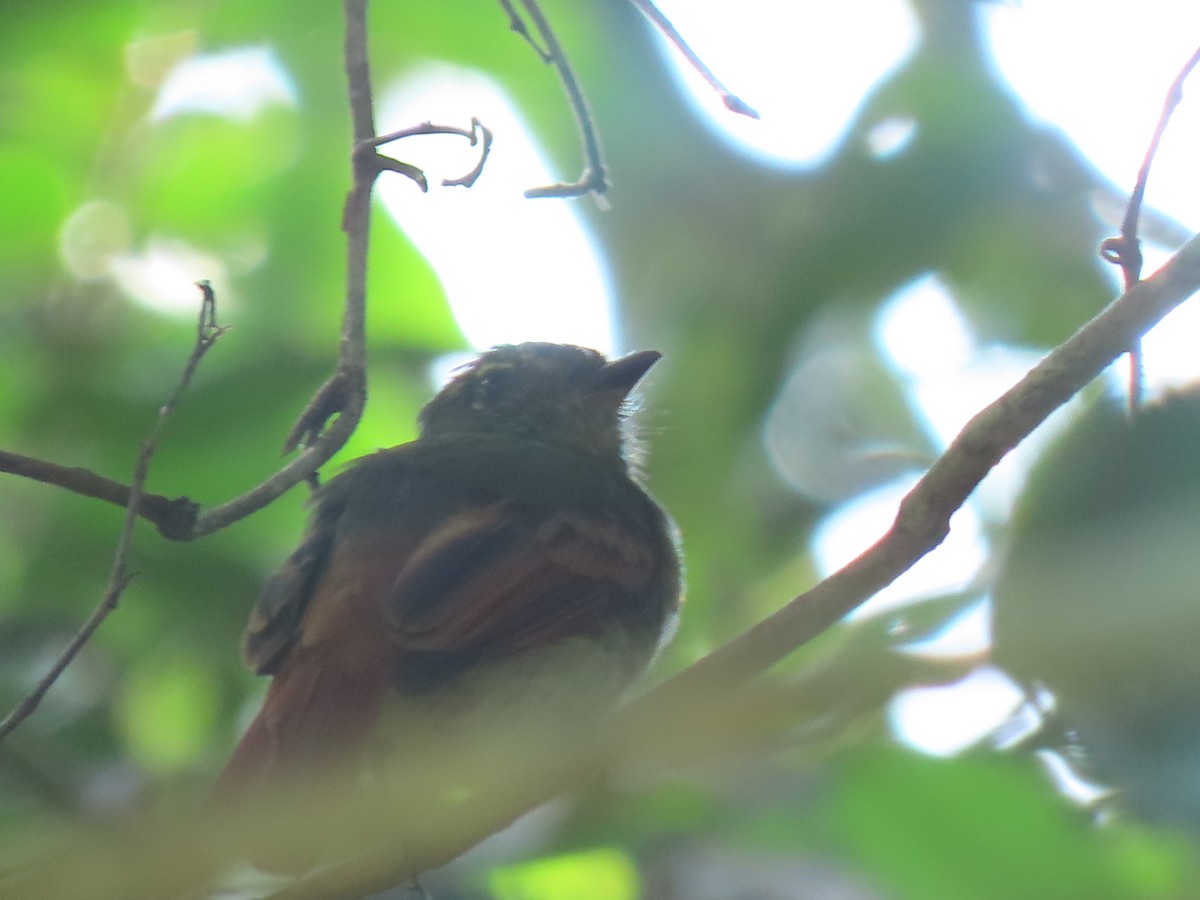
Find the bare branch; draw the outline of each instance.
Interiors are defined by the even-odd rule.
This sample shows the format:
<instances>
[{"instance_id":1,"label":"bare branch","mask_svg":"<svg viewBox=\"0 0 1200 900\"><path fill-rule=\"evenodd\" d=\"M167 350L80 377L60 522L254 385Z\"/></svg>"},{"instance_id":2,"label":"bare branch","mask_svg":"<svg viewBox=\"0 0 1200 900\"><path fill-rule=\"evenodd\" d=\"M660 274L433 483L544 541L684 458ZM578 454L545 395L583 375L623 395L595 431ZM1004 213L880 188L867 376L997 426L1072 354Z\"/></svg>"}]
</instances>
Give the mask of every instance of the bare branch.
<instances>
[{"instance_id":1,"label":"bare branch","mask_svg":"<svg viewBox=\"0 0 1200 900\"><path fill-rule=\"evenodd\" d=\"M202 358L226 329L215 322L215 296L208 281L198 282L203 297L198 321L196 340L177 386L160 409L150 434L141 442L126 503L126 513L115 552L108 586L103 598L72 640L36 686L0 723L0 741L8 736L37 709L42 699L113 610L132 578L127 569L134 527L142 505L144 487L151 461L164 432L166 424L191 380Z\"/></svg>"},{"instance_id":2,"label":"bare branch","mask_svg":"<svg viewBox=\"0 0 1200 900\"><path fill-rule=\"evenodd\" d=\"M356 166L361 166L365 178L375 179L382 171L393 171L412 179L424 193L428 190L428 181L424 171L415 165L375 153L376 148L385 144L416 136L429 135L454 135L466 138L472 146L481 145L480 158L470 172L459 178L442 180L442 186L472 186L481 174L490 152L492 141L492 132L481 124L477 118L472 118L470 129L444 125L435 125L429 122L388 133L360 143L356 148Z\"/></svg>"},{"instance_id":3,"label":"bare branch","mask_svg":"<svg viewBox=\"0 0 1200 900\"><path fill-rule=\"evenodd\" d=\"M993 466L1059 407L1123 353L1132 342L1200 287L1200 237L1195 237L1150 279L1138 283L1053 351L1009 391L974 417L903 501L890 531L859 557L757 625L620 710L607 729L576 746L502 766L497 762L495 777L468 806L445 811L432 804L423 807L419 827L407 820L391 822L392 833L370 831L380 848L305 879L273 895L272 900L351 900L402 882L408 875L444 864L545 800L627 760L667 756L715 722L714 715L745 703L748 682L840 621L842 617L887 585L942 542L949 531L949 520Z\"/></svg>"},{"instance_id":4,"label":"bare branch","mask_svg":"<svg viewBox=\"0 0 1200 900\"><path fill-rule=\"evenodd\" d=\"M375 135L373 96L369 61L366 16L367 0L344 0L343 7L346 30L344 37L344 64L347 77L348 99L352 121L352 136L355 144L371 140Z\"/></svg>"},{"instance_id":5,"label":"bare branch","mask_svg":"<svg viewBox=\"0 0 1200 900\"><path fill-rule=\"evenodd\" d=\"M1181 69L1168 89L1160 115L1149 143L1124 215L1120 237L1107 239L1101 246L1101 255L1105 260L1122 268L1126 289L1132 287L1140 278L1141 267L1143 262L1138 235L1138 224L1151 168L1167 126L1175 110L1183 99L1182 86L1200 61L1200 48L1198 48Z\"/></svg>"},{"instance_id":6,"label":"bare branch","mask_svg":"<svg viewBox=\"0 0 1200 900\"><path fill-rule=\"evenodd\" d=\"M48 671L37 684L0 723L0 740L4 739L35 712L43 698L103 622L116 607L121 595L132 579L131 575L124 572L124 567L132 530L130 523L136 520L136 512L131 511L126 520L129 529L123 529L118 543L113 573L104 597Z\"/></svg>"},{"instance_id":7,"label":"bare branch","mask_svg":"<svg viewBox=\"0 0 1200 900\"><path fill-rule=\"evenodd\" d=\"M584 151L584 170L579 179L572 183L561 183L529 189L525 193L526 198L575 197L590 193L600 196L608 190L608 183L597 130L581 87L562 47L536 0L520 0L546 47L543 60L555 66L577 124ZM514 21L519 21L511 3L501 3ZM519 28L514 26L513 30L524 33L523 23ZM538 50L536 43L529 41Z\"/></svg>"},{"instance_id":8,"label":"bare branch","mask_svg":"<svg viewBox=\"0 0 1200 900\"><path fill-rule=\"evenodd\" d=\"M474 119L470 130L427 123L380 136L375 134L371 80L367 51L366 0L344 0L346 27L344 50L354 145L351 155L352 181L343 212L343 229L347 235L346 286L338 365L333 375L318 389L284 441L285 454L304 444L305 452L254 489L220 507L198 514L193 537L216 531L260 509L300 481L314 481L316 470L345 444L361 418L367 395L365 320L371 194L375 180L383 170L395 171L414 179L423 190L428 186L423 172L416 167L376 153L378 146L411 136L427 134L453 134L465 137L474 145L483 136L481 160L461 183L474 183L490 149L491 133ZM336 420L326 429L326 423L336 415Z\"/></svg>"},{"instance_id":9,"label":"bare branch","mask_svg":"<svg viewBox=\"0 0 1200 900\"><path fill-rule=\"evenodd\" d=\"M419 167L413 164L401 161L391 157L375 154L379 171L391 171L403 175L416 183L423 193L428 192L428 181L423 170Z\"/></svg>"},{"instance_id":10,"label":"bare branch","mask_svg":"<svg viewBox=\"0 0 1200 900\"><path fill-rule=\"evenodd\" d=\"M552 60L551 54L543 48L529 31L525 24L509 0L499 0L501 6L509 18L510 30L526 41L543 62L549 64Z\"/></svg>"},{"instance_id":11,"label":"bare branch","mask_svg":"<svg viewBox=\"0 0 1200 900\"><path fill-rule=\"evenodd\" d=\"M129 486L79 467L69 467L0 449L0 471L60 487L83 496L104 500L122 508L128 507L131 490ZM182 541L190 535L200 506L186 497L172 499L161 495L144 492L137 507L138 515L156 526L165 538Z\"/></svg>"},{"instance_id":12,"label":"bare branch","mask_svg":"<svg viewBox=\"0 0 1200 900\"><path fill-rule=\"evenodd\" d=\"M185 497L175 501L142 492L82 470L72 470L11 455L0 456L0 467L83 493L125 505L156 524L163 535L174 540L189 540L215 532L261 509L301 481L314 479L317 469L343 446L357 425L366 403L365 303L370 191L380 169L373 159L370 166L363 166L359 149L367 145L373 158L374 122L369 69L366 52L366 0L345 0L346 27L345 58L355 151L352 155L353 178L346 205L343 225L348 237L346 287L338 366L331 378L318 390L287 439L288 452L304 440L306 450L259 485L220 506L202 512ZM211 320L202 320L199 328L212 327ZM336 415L336 421L326 430L325 423Z\"/></svg>"},{"instance_id":13,"label":"bare branch","mask_svg":"<svg viewBox=\"0 0 1200 900\"><path fill-rule=\"evenodd\" d=\"M365 164L363 150L375 136L372 92L367 47L366 14L367 0L343 0L346 25L344 56L353 133L352 181L343 212L343 229L347 235L346 284L338 363L335 372L318 390L287 437L285 449L293 449L303 440L307 446L304 452L258 486L221 506L199 514L193 536L212 533L261 509L300 481L315 479L316 470L343 446L357 426L366 403L366 348L365 327L367 260L369 242L370 194L379 169L374 163ZM324 424L336 414L336 421L326 429Z\"/></svg>"},{"instance_id":14,"label":"bare branch","mask_svg":"<svg viewBox=\"0 0 1200 900\"><path fill-rule=\"evenodd\" d=\"M651 0L630 0L657 27L713 89L718 93L727 109L733 112L755 119L760 118L758 112L738 96L730 92L699 57L673 25Z\"/></svg>"},{"instance_id":15,"label":"bare branch","mask_svg":"<svg viewBox=\"0 0 1200 900\"><path fill-rule=\"evenodd\" d=\"M474 147L477 142L480 146L480 154L476 166L469 172L457 179L443 179L442 185L448 187L453 186L472 187L482 172L490 154L493 138L492 132L475 118L471 118L472 134L471 143Z\"/></svg>"}]
</instances>

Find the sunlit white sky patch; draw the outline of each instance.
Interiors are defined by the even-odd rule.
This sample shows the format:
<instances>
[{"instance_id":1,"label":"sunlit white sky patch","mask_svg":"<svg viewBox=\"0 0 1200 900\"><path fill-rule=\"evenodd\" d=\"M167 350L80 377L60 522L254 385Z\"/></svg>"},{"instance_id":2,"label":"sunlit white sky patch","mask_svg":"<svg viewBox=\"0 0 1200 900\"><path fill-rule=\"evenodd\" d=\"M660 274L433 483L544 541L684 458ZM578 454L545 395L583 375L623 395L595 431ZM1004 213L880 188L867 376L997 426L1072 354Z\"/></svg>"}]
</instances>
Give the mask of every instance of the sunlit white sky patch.
<instances>
[{"instance_id":1,"label":"sunlit white sky patch","mask_svg":"<svg viewBox=\"0 0 1200 900\"><path fill-rule=\"evenodd\" d=\"M1015 712L1024 700L1024 693L1006 674L994 668L983 668L950 685L910 688L900 692L890 701L889 716L892 727L898 738L910 746L935 756L951 756L976 744L1000 721Z\"/></svg>"},{"instance_id":2,"label":"sunlit white sky patch","mask_svg":"<svg viewBox=\"0 0 1200 900\"><path fill-rule=\"evenodd\" d=\"M609 277L572 204L558 200L527 200L524 189L561 180L549 167L525 123L495 82L480 73L443 64L429 64L383 90L378 123L381 133L428 121L465 127L474 115L498 136L483 175L471 189L436 187L442 177L457 177L473 167L477 151L460 138L412 138L384 151L426 166L432 187L426 196L403 178L385 175L377 188L386 208L436 270L461 329L473 347L484 348L500 343L540 340L583 344L606 352L615 349L616 340ZM462 168L447 171L447 154Z\"/></svg>"},{"instance_id":3,"label":"sunlit white sky patch","mask_svg":"<svg viewBox=\"0 0 1200 900\"><path fill-rule=\"evenodd\" d=\"M227 259L195 248L180 239L153 234L138 247L134 245L131 223L126 209L112 201L96 199L85 202L70 214L59 230L58 238L60 259L69 273L81 280L109 277L134 301L149 309L169 315L195 316L198 280L208 279L216 286L226 310L236 305L236 293L229 289Z\"/></svg>"},{"instance_id":4,"label":"sunlit white sky patch","mask_svg":"<svg viewBox=\"0 0 1200 900\"><path fill-rule=\"evenodd\" d=\"M216 53L196 55L185 59L174 68L160 89L151 114L152 119L161 120L177 114L189 112L204 112L240 120L249 120L268 104L296 105L296 94L290 78L272 51L265 47L242 47Z\"/></svg>"},{"instance_id":5,"label":"sunlit white sky patch","mask_svg":"<svg viewBox=\"0 0 1200 900\"><path fill-rule=\"evenodd\" d=\"M1000 345L980 346L950 291L938 276L931 274L920 277L894 293L883 305L876 321L876 339L885 359L889 360L905 387L915 414L924 424L936 447L944 450L974 415L1018 382L1044 355L1044 351ZM994 520L1008 517L1031 463L1071 416L1075 404L1053 415L1038 431L1002 460L976 492L974 499Z\"/></svg>"},{"instance_id":6,"label":"sunlit white sky patch","mask_svg":"<svg viewBox=\"0 0 1200 900\"><path fill-rule=\"evenodd\" d=\"M664 39L663 51L674 65L690 99L718 132L736 145L770 162L810 165L820 164L835 148L869 89L904 61L917 43L917 20L905 0L842 0L838 2L779 2L775 0L741 0L733 5L725 0L658 0L657 5L726 87L760 113L760 122L727 112L719 97ZM878 151L884 154L901 146L912 134L898 121L897 128L878 135Z\"/></svg>"},{"instance_id":7,"label":"sunlit white sky patch","mask_svg":"<svg viewBox=\"0 0 1200 900\"><path fill-rule=\"evenodd\" d=\"M998 68L1033 116L1060 128L1101 171L1124 191L1131 189L1169 85L1200 42L1200 4L1175 0L1090 0L1085 4L1046 0L1025 0L1021 3L989 3L978 7L987 25ZM1200 182L1194 161L1200 150L1200 87L1193 81L1173 119L1149 180L1146 202L1194 228L1200 227Z\"/></svg>"},{"instance_id":8,"label":"sunlit white sky patch","mask_svg":"<svg viewBox=\"0 0 1200 900\"><path fill-rule=\"evenodd\" d=\"M916 378L952 375L969 361L976 349L974 336L950 293L936 274L927 274L916 279L894 293L882 307L876 323L877 339L885 355L899 372L908 377Z\"/></svg>"},{"instance_id":9,"label":"sunlit white sky patch","mask_svg":"<svg viewBox=\"0 0 1200 900\"><path fill-rule=\"evenodd\" d=\"M195 315L198 296L196 282L202 279L211 281L222 299L223 311L227 315L234 303L235 293L228 289L225 264L219 256L197 250L179 240L155 236L149 239L141 252L125 254L113 260L112 275L124 291L147 307L173 315Z\"/></svg>"},{"instance_id":10,"label":"sunlit white sky patch","mask_svg":"<svg viewBox=\"0 0 1200 900\"><path fill-rule=\"evenodd\" d=\"M981 654L990 649L992 638L992 627L991 606L989 600L980 600L973 603L953 617L934 633L926 637L901 645L897 651L910 656L926 658L951 658ZM903 635L903 629L896 629L896 633Z\"/></svg>"},{"instance_id":11,"label":"sunlit white sky patch","mask_svg":"<svg viewBox=\"0 0 1200 900\"><path fill-rule=\"evenodd\" d=\"M920 38L918 21L904 0L848 0L844 2L747 0L732 7L724 0L660 0L659 6L728 88L762 113L761 123L730 114L713 92L664 40L662 49L678 72L681 87L710 125L735 145L765 160L818 165L836 145L866 94L908 57ZM1172 0L1095 0L1086 4L1046 0L978 4L998 69L1033 117L1062 129L1096 167L1124 191L1132 185L1169 84L1195 48L1200 30L1200 5ZM1200 107L1193 84L1190 99L1177 110L1148 187L1147 202L1195 228L1200 226L1200 182L1193 163L1200 141ZM878 137L878 153L903 145L903 122Z\"/></svg>"}]
</instances>

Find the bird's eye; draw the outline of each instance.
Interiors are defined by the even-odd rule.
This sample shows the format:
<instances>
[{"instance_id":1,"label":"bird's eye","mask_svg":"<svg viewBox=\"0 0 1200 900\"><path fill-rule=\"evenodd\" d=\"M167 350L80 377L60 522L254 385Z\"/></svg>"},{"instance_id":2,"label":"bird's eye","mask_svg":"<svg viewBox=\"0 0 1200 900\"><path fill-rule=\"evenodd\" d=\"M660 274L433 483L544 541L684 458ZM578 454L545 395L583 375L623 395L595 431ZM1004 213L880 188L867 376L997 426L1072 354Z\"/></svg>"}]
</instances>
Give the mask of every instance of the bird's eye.
<instances>
[{"instance_id":1,"label":"bird's eye","mask_svg":"<svg viewBox=\"0 0 1200 900\"><path fill-rule=\"evenodd\" d=\"M510 388L512 381L510 369L496 367L482 373L475 382L472 399L472 405L478 408L496 404L501 401Z\"/></svg>"}]
</instances>

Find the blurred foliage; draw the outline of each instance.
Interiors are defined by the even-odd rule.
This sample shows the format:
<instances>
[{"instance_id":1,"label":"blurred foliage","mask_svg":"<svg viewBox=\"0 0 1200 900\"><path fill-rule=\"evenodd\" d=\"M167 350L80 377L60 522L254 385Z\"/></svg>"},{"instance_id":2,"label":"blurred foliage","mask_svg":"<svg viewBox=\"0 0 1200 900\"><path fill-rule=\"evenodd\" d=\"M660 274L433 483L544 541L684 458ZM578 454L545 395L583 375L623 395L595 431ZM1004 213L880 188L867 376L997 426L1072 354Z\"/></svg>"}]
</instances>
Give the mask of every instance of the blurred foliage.
<instances>
[{"instance_id":1,"label":"blurred foliage","mask_svg":"<svg viewBox=\"0 0 1200 900\"><path fill-rule=\"evenodd\" d=\"M914 56L868 96L834 158L817 169L767 168L719 142L682 102L656 37L627 3L546 3L590 97L614 179L610 211L578 203L614 274L626 343L666 352L647 395L651 487L679 521L687 546L689 599L680 634L659 665L668 673L716 646L814 582L808 535L829 505L896 472L854 469L818 500L790 490L767 456L762 425L790 379L826 358L842 366L821 426L835 435L852 403L854 434L924 461L933 446L868 337L870 317L893 291L928 271L941 274L982 339L1044 348L1062 339L1112 296L1093 249L1108 230L1091 209L1096 176L1056 134L1029 122L993 72L969 2L915 1L924 36ZM153 466L148 489L214 505L272 472L284 433L335 359L345 252L338 217L349 174L339 5L241 1L140 3L94 0L61 4L8 3L0 36L0 380L0 446L127 480L137 447L189 351L193 320L132 302L113 260L159 248L186 248L219 266L220 320L234 326L205 360ZM518 830L506 851L481 852L429 880L437 897L743 897L980 898L1021 896L1148 898L1188 896L1197 874L1183 837L1118 820L1100 828L1055 791L1027 756L982 751L942 761L897 748L885 725L888 696L929 676L916 666L889 666L904 635L875 621L835 631L782 667L781 684L822 685L794 710L793 727L720 761L581 797L544 828ZM139 525L132 583L119 608L21 731L0 747L0 837L143 809L185 806L202 795L263 688L240 667L237 636L259 586L291 548L304 523L299 489L250 519L198 543L173 546ZM103 593L121 511L51 488L4 477L0 505L0 701L6 709L28 690ZM514 35L494 0L460 0L453 4L373 3L370 24L377 86L421 59L443 59L489 73L504 86L566 178L578 170L577 140L555 78ZM370 283L371 399L363 426L338 460L411 438L432 359L463 344L434 272L383 214L375 216ZM1129 669L1171 647L1168 668L1196 631L1128 633L1126 598L1147 589L1116 562L1133 526L1120 525L1101 542L1112 570L1090 571L1113 615L1101 635L1057 651L1081 625L1093 586L1056 611L1034 589L1054 582L1040 569L1001 599L1023 623L1002 635L1018 670L1035 647L1070 664L1099 708L1116 675L1099 678L1115 645ZM242 119L202 113L155 118L158 90L174 65L192 54L269 47L296 96ZM1059 448L1080 497L1111 477L1076 457L1113 439L1108 433ZM915 140L896 156L873 156L866 136L890 119L915 121ZM1164 447L1179 466L1163 466L1164 488L1194 477L1195 445ZM1166 567L1188 552L1180 529L1145 564ZM1054 526L1069 538L1095 513L1074 501ZM977 600L983 587L932 606L938 622ZM1198 754L1194 710L1188 705L1182 753ZM1067 693L1030 658L1027 675ZM818 84L795 86L797 117ZM1034 499L1060 478L1047 474L1029 489ZM1159 467L1159 458L1137 459L1119 472ZM989 523L1003 544L1009 522ZM437 204L437 189L411 203Z\"/></svg>"},{"instance_id":2,"label":"blurred foliage","mask_svg":"<svg viewBox=\"0 0 1200 900\"><path fill-rule=\"evenodd\" d=\"M1046 729L1047 747L1067 754L1081 747L1090 777L1121 787L1127 806L1152 819L1200 828L1200 709L1196 689L1200 673L1194 638L1200 631L1197 509L1200 504L1200 394L1193 390L1165 395L1131 419L1117 401L1099 402L1049 452L1036 470L1016 526L1013 544L996 589L996 656L1025 681L1046 685L1058 702L1052 713L1059 730Z\"/></svg>"}]
</instances>

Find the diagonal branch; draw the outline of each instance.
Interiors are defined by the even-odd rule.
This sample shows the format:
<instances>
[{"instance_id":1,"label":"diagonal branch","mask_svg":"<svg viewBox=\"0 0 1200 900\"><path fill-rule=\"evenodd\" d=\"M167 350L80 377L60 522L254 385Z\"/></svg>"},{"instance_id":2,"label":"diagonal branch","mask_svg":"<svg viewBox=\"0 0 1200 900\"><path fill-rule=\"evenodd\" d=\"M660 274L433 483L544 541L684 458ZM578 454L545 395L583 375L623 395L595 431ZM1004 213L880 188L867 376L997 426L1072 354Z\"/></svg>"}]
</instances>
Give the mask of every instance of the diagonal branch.
<instances>
[{"instance_id":1,"label":"diagonal branch","mask_svg":"<svg viewBox=\"0 0 1200 900\"><path fill-rule=\"evenodd\" d=\"M721 98L726 108L733 112L755 119L760 118L758 112L738 96L730 92L693 50L671 22L651 0L630 0L633 4L653 23L676 48L707 83Z\"/></svg>"},{"instance_id":2,"label":"diagonal branch","mask_svg":"<svg viewBox=\"0 0 1200 900\"><path fill-rule=\"evenodd\" d=\"M708 689L730 689L767 670L798 647L814 639L937 547L949 532L949 520L993 467L1051 414L1084 387L1169 312L1200 289L1200 236L1194 237L1150 279L1137 283L1050 353L1010 390L973 417L902 502L890 530L859 557L760 623L639 699L628 712L648 717L667 709L680 696L703 696Z\"/></svg>"},{"instance_id":3,"label":"diagonal branch","mask_svg":"<svg viewBox=\"0 0 1200 900\"><path fill-rule=\"evenodd\" d=\"M499 0L501 7L509 18L510 30L526 41L543 62L549 64L553 59L550 53L541 46L530 32L510 0Z\"/></svg>"},{"instance_id":4,"label":"diagonal branch","mask_svg":"<svg viewBox=\"0 0 1200 900\"><path fill-rule=\"evenodd\" d=\"M100 499L124 508L128 507L131 494L130 486L79 467L70 467L0 449L0 471L60 487L83 496ZM137 515L157 526L161 533L168 538L185 539L190 533L199 509L199 505L185 497L172 499L158 494L142 492L137 508Z\"/></svg>"},{"instance_id":5,"label":"diagonal branch","mask_svg":"<svg viewBox=\"0 0 1200 900\"><path fill-rule=\"evenodd\" d=\"M1183 85L1200 61L1200 48L1198 48L1179 71L1168 89L1160 115L1148 145L1127 205L1121 228L1120 237L1107 239L1101 246L1101 254L1104 259L1122 268L1126 290L1140 279L1143 260L1138 235L1138 224L1151 168L1167 126L1176 109L1183 99Z\"/></svg>"},{"instance_id":6,"label":"diagonal branch","mask_svg":"<svg viewBox=\"0 0 1200 900\"><path fill-rule=\"evenodd\" d=\"M856 559L749 630L618 711L608 729L592 743L496 767L494 778L467 808L457 807L449 814L433 806L424 809L418 826L398 821L390 837L374 830L369 837L387 846L315 874L271 896L275 900L352 900L401 882L413 873L443 865L541 803L624 762L640 759L691 738L716 707L736 706L748 682L827 630L939 545L949 532L949 521L991 469L1051 414L1099 374L1163 316L1200 289L1200 237L1193 238L1152 278L1138 283L1049 354L1015 386L975 416L905 498L888 533Z\"/></svg>"}]
</instances>

